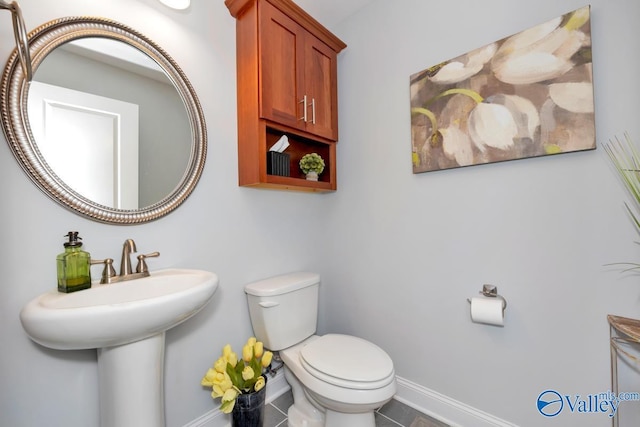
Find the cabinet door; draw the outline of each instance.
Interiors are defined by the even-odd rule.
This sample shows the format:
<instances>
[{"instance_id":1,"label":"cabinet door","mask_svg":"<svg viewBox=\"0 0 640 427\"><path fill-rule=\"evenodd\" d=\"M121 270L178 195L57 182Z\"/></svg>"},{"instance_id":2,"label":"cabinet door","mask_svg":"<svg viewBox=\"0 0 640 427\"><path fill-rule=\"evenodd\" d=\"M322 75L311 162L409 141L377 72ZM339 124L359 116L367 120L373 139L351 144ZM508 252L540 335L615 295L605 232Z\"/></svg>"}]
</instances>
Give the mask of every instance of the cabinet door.
<instances>
[{"instance_id":1,"label":"cabinet door","mask_svg":"<svg viewBox=\"0 0 640 427\"><path fill-rule=\"evenodd\" d=\"M337 54L324 43L308 33L306 40L305 49L304 76L304 91L307 96L307 131L311 133L336 141L338 136L337 123Z\"/></svg>"},{"instance_id":2,"label":"cabinet door","mask_svg":"<svg viewBox=\"0 0 640 427\"><path fill-rule=\"evenodd\" d=\"M303 119L303 105L301 101L304 95L301 85L304 79L303 57L304 47L305 30L294 21L267 2L262 2L259 7L260 21L259 35L260 57L260 116L277 123L304 130L305 126Z\"/></svg>"}]
</instances>

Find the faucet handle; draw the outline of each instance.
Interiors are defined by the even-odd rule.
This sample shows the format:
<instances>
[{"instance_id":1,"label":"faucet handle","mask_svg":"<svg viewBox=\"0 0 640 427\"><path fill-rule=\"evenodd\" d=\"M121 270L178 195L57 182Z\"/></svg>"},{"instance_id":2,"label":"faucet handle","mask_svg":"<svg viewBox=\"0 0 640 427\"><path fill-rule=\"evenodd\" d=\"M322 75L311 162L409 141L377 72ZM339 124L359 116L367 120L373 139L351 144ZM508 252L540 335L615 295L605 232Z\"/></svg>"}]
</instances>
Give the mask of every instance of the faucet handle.
<instances>
[{"instance_id":1,"label":"faucet handle","mask_svg":"<svg viewBox=\"0 0 640 427\"><path fill-rule=\"evenodd\" d=\"M104 267L100 283L105 284L111 283L111 279L116 276L116 272L113 266L113 259L109 258L102 260L95 260L91 259L90 263L91 265L98 264L104 264Z\"/></svg>"},{"instance_id":2,"label":"faucet handle","mask_svg":"<svg viewBox=\"0 0 640 427\"><path fill-rule=\"evenodd\" d=\"M155 257L159 257L160 253L156 251L148 254L142 254L137 256L138 262L136 269L136 273L144 273L148 274L149 272L147 264L145 260L146 258Z\"/></svg>"}]
</instances>

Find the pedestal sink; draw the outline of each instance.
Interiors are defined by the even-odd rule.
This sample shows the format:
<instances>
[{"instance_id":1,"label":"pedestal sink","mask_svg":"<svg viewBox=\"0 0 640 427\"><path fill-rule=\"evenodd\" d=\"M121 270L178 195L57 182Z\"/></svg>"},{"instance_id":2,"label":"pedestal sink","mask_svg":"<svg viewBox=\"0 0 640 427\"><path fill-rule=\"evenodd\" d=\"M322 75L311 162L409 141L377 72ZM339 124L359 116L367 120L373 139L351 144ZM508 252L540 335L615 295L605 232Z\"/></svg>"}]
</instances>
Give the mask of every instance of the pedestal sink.
<instances>
[{"instance_id":1,"label":"pedestal sink","mask_svg":"<svg viewBox=\"0 0 640 427\"><path fill-rule=\"evenodd\" d=\"M164 386L163 382L165 337L166 331L190 318L204 307L212 297L218 285L218 277L213 273L200 270L178 269L167 269L153 272L150 277L103 285L94 284L90 289L67 294L53 290L39 296L25 305L20 314L22 325L29 336L36 342L48 348L67 350L97 348L98 354L99 387L100 397L100 419L102 427L119 427L164 426Z\"/></svg>"}]
</instances>

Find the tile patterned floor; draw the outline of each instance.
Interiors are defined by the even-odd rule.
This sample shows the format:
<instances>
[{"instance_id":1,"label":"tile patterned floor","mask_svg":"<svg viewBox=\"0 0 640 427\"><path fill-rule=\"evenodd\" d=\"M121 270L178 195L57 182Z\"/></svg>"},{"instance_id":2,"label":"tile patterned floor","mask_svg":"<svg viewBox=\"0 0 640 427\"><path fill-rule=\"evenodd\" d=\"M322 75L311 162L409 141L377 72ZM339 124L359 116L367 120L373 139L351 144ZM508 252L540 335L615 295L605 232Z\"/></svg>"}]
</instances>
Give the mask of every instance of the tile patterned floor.
<instances>
[{"instance_id":1,"label":"tile patterned floor","mask_svg":"<svg viewBox=\"0 0 640 427\"><path fill-rule=\"evenodd\" d=\"M375 412L376 423L376 427L448 427L447 425L424 414L396 400L391 401ZM287 427L287 410L293 402L293 398L290 391L280 396L265 407L265 420L264 427Z\"/></svg>"}]
</instances>

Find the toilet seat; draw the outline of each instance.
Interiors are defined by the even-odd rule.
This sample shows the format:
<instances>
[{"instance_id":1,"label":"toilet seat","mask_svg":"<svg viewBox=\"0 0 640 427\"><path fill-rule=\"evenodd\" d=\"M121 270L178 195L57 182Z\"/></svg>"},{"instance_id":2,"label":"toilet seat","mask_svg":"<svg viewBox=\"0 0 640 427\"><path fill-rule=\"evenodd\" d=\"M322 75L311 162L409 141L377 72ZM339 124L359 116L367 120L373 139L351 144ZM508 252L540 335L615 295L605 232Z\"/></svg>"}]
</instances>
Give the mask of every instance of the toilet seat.
<instances>
[{"instance_id":1,"label":"toilet seat","mask_svg":"<svg viewBox=\"0 0 640 427\"><path fill-rule=\"evenodd\" d=\"M327 383L346 388L362 390L367 390L381 388L391 383L394 379L394 373L393 362L386 352L374 344L363 339L347 335L335 334L327 334L316 339L304 346L300 352L300 361L305 370L313 376Z\"/></svg>"}]
</instances>

